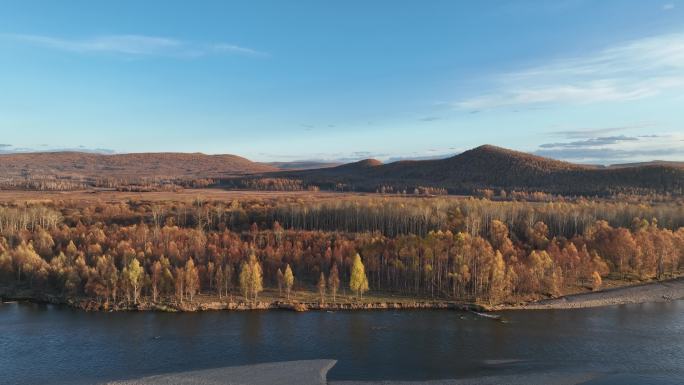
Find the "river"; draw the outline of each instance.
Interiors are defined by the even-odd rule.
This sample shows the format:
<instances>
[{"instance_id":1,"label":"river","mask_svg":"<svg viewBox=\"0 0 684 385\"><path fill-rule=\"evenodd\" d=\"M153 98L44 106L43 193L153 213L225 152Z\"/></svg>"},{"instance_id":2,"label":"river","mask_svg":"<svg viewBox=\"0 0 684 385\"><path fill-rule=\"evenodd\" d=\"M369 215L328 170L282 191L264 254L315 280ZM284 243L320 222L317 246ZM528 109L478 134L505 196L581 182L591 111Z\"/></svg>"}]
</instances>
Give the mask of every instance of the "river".
<instances>
[{"instance_id":1,"label":"river","mask_svg":"<svg viewBox=\"0 0 684 385\"><path fill-rule=\"evenodd\" d=\"M339 361L328 374L328 380L425 380L507 375L540 372L596 372L610 374L602 383L678 383L684 379L684 301L586 309L502 312L507 322L499 322L456 311L400 311L313 312L299 313L280 311L174 313L134 312L107 313L85 312L61 306L25 303L7 303L0 305L0 384L68 384L93 383L172 372L267 362L325 358Z\"/></svg>"}]
</instances>

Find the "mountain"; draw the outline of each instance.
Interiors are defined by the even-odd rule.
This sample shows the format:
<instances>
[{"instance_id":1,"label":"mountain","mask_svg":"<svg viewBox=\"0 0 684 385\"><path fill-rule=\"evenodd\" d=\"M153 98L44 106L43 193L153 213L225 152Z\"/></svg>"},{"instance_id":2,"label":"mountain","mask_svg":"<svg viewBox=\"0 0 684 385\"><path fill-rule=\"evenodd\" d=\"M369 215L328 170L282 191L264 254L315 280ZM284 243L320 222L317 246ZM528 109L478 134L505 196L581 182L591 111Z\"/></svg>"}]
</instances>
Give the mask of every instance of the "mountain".
<instances>
[{"instance_id":1,"label":"mountain","mask_svg":"<svg viewBox=\"0 0 684 385\"><path fill-rule=\"evenodd\" d=\"M670 161L655 160L648 162L629 163L619 164L613 164L607 167L610 168L619 168L632 167L653 166L667 166L680 168L684 168L684 162Z\"/></svg>"},{"instance_id":2,"label":"mountain","mask_svg":"<svg viewBox=\"0 0 684 385\"><path fill-rule=\"evenodd\" d=\"M8 179L18 178L25 179L41 179L45 178L66 179L123 178L207 178L231 176L262 172L277 171L275 167L251 161L245 158L234 155L207 155L199 153L136 153L111 155L79 152L45 152L41 153L24 153L0 154L0 177Z\"/></svg>"},{"instance_id":3,"label":"mountain","mask_svg":"<svg viewBox=\"0 0 684 385\"><path fill-rule=\"evenodd\" d=\"M291 161L287 162L269 162L265 164L269 165L281 170L299 170L314 169L335 167L340 165L341 163L337 162L315 161Z\"/></svg>"},{"instance_id":4,"label":"mountain","mask_svg":"<svg viewBox=\"0 0 684 385\"><path fill-rule=\"evenodd\" d=\"M347 189L362 191L375 191L382 186L391 186L394 191L403 190L411 191L417 187L434 187L447 189L451 193L469 193L483 188L495 189L537 191L567 194L601 194L620 191L629 192L641 191L678 192L684 188L684 169L675 166L664 164L610 168L576 164L542 157L489 145L484 145L446 159L430 160L402 161L385 164L371 159L332 168L275 173L271 175L301 179L306 184L329 188L343 186Z\"/></svg>"},{"instance_id":5,"label":"mountain","mask_svg":"<svg viewBox=\"0 0 684 385\"><path fill-rule=\"evenodd\" d=\"M56 152L0 154L0 188L51 189L75 189L93 186L125 188L141 184L153 189L169 181L178 182L185 186L206 186L212 183L206 179L220 180L218 184L225 187L274 186L288 186L292 188L304 186L317 186L321 189L370 192L379 190L412 192L417 188L443 189L453 194L468 194L485 188L496 190L540 191L569 195L600 195L618 192L636 193L668 193L680 195L684 194L684 166L675 162L658 162L627 164L607 167L575 164L488 145L484 145L445 159L400 161L383 164L380 160L370 159L336 166L303 162L267 164L254 162L235 155L207 155L199 153L137 153L112 155L80 152ZM260 178L279 179L256 183ZM295 179L294 184L286 183L283 179ZM316 167L313 169L290 169Z\"/></svg>"}]
</instances>

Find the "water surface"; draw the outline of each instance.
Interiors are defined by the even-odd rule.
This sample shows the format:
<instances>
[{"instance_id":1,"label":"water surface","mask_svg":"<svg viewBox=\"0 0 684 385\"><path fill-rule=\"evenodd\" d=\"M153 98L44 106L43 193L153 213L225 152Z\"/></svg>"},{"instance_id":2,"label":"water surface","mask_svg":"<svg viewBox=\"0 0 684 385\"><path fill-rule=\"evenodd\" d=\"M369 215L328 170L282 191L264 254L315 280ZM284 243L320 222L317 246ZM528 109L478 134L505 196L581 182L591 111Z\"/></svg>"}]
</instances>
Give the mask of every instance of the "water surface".
<instances>
[{"instance_id":1,"label":"water surface","mask_svg":"<svg viewBox=\"0 0 684 385\"><path fill-rule=\"evenodd\" d=\"M328 376L328 380L421 380L517 374L552 371L575 371L609 373L630 379L658 377L675 381L684 378L684 301L587 309L504 312L507 324L481 318L471 314L451 311L422 311L316 312L298 313L283 311L246 312L156 313L90 313L59 306L20 303L0 304L0 384L66 384L91 383L171 372L276 361L329 358L339 360Z\"/></svg>"}]
</instances>

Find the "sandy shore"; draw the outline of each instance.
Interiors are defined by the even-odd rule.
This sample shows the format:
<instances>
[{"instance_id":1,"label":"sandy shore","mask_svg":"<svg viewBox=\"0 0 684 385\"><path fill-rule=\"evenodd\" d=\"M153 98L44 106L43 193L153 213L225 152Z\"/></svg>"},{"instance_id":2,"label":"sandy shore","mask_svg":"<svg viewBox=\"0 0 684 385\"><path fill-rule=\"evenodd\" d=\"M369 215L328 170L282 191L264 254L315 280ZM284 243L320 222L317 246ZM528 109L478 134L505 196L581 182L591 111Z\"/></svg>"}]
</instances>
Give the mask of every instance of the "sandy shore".
<instances>
[{"instance_id":1,"label":"sandy shore","mask_svg":"<svg viewBox=\"0 0 684 385\"><path fill-rule=\"evenodd\" d=\"M607 374L583 372L549 372L545 373L535 373L477 377L473 378L420 381L338 381L329 382L330 385L614 385L618 384L623 385L681 385L681 382L671 378L665 378L657 376L651 376L624 374Z\"/></svg>"},{"instance_id":2,"label":"sandy shore","mask_svg":"<svg viewBox=\"0 0 684 385\"><path fill-rule=\"evenodd\" d=\"M312 360L310 361L300 361L280 362L192 371L159 375L108 383L107 385L249 385L275 385L279 384L294 385L415 385L423 384L432 385L498 385L502 384L517 385L544 385L548 384L561 385L572 385L585 383L601 376L593 373L538 373L498 376L491 376L461 379L451 379L424 381L335 381L327 382L326 374L336 364L335 360Z\"/></svg>"},{"instance_id":3,"label":"sandy shore","mask_svg":"<svg viewBox=\"0 0 684 385\"><path fill-rule=\"evenodd\" d=\"M248 384L259 385L282 384L313 385L327 385L326 374L335 364L336 360L309 360L307 361L294 361L269 363L221 368L182 372L178 373L165 374L108 383L108 385L236 385Z\"/></svg>"},{"instance_id":4,"label":"sandy shore","mask_svg":"<svg viewBox=\"0 0 684 385\"><path fill-rule=\"evenodd\" d=\"M519 305L508 305L496 306L491 310L540 309L572 309L627 304L634 304L652 302L664 302L684 299L684 277L680 277L672 280L653 282L638 285L609 289L600 291L566 296L554 299L543 300Z\"/></svg>"},{"instance_id":5,"label":"sandy shore","mask_svg":"<svg viewBox=\"0 0 684 385\"><path fill-rule=\"evenodd\" d=\"M530 374L509 375L495 376L488 376L472 378L458 379L450 379L423 381L336 381L327 383L330 385L504 385L574 385L587 383L600 376L592 373L534 373Z\"/></svg>"},{"instance_id":6,"label":"sandy shore","mask_svg":"<svg viewBox=\"0 0 684 385\"><path fill-rule=\"evenodd\" d=\"M606 373L578 372L556 372L526 373L455 379L447 379L423 381L327 381L326 374L336 364L336 360L309 360L269 363L200 370L158 375L107 383L106 385L267 385L285 384L300 385L404 385L503 385L574 385L578 384L591 385L638 384L645 383L663 385L672 385L676 382L667 379Z\"/></svg>"}]
</instances>

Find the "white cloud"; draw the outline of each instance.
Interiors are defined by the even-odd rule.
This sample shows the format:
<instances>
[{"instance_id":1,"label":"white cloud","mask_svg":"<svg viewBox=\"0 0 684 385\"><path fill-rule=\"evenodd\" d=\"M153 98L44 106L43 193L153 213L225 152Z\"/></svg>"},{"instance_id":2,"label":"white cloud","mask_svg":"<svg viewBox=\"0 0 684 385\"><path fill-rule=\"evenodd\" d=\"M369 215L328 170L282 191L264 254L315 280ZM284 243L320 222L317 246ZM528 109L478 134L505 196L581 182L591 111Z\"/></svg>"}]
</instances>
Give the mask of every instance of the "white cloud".
<instances>
[{"instance_id":1,"label":"white cloud","mask_svg":"<svg viewBox=\"0 0 684 385\"><path fill-rule=\"evenodd\" d=\"M232 44L222 43L215 44L197 43L164 37L137 35L108 35L77 39L73 39L40 35L22 34L0 34L0 39L18 43L23 43L52 49L80 53L103 53L129 55L169 56L179 56L192 57L213 54L236 54L254 56L267 56L267 54L253 49Z\"/></svg>"},{"instance_id":2,"label":"white cloud","mask_svg":"<svg viewBox=\"0 0 684 385\"><path fill-rule=\"evenodd\" d=\"M211 46L212 51L219 53L231 53L248 55L259 56L268 56L268 54L264 52L259 51L248 48L230 44L220 43L222 44L216 44Z\"/></svg>"},{"instance_id":3,"label":"white cloud","mask_svg":"<svg viewBox=\"0 0 684 385\"><path fill-rule=\"evenodd\" d=\"M669 90L684 89L684 34L670 34L632 41L589 55L567 58L544 65L516 72L503 74L495 78L495 90L487 94L477 95L454 102L455 107L463 109L481 109L523 105L555 104L584 104L602 102L637 100L658 95Z\"/></svg>"},{"instance_id":4,"label":"white cloud","mask_svg":"<svg viewBox=\"0 0 684 385\"><path fill-rule=\"evenodd\" d=\"M103 148L92 148L81 145L76 147L54 147L44 144L39 146L29 147L19 147L8 144L0 144L0 154L30 153L45 152L79 152L103 154L113 154L117 152L111 149Z\"/></svg>"},{"instance_id":5,"label":"white cloud","mask_svg":"<svg viewBox=\"0 0 684 385\"><path fill-rule=\"evenodd\" d=\"M620 136L591 138L586 140L568 142L541 144L535 154L580 163L611 164L617 163L650 161L655 159L659 160L680 161L684 158L684 135L680 133L666 133L654 135L642 135L635 137Z\"/></svg>"},{"instance_id":6,"label":"white cloud","mask_svg":"<svg viewBox=\"0 0 684 385\"><path fill-rule=\"evenodd\" d=\"M548 135L555 136L561 136L567 139L586 139L604 135L618 131L628 131L636 129L641 129L655 126L655 123L651 122L644 122L636 124L607 127L593 128L578 128L566 129L549 132Z\"/></svg>"},{"instance_id":7,"label":"white cloud","mask_svg":"<svg viewBox=\"0 0 684 385\"><path fill-rule=\"evenodd\" d=\"M668 11L674 9L675 7L675 5L671 3L667 3L662 6L662 8L664 11Z\"/></svg>"}]
</instances>

